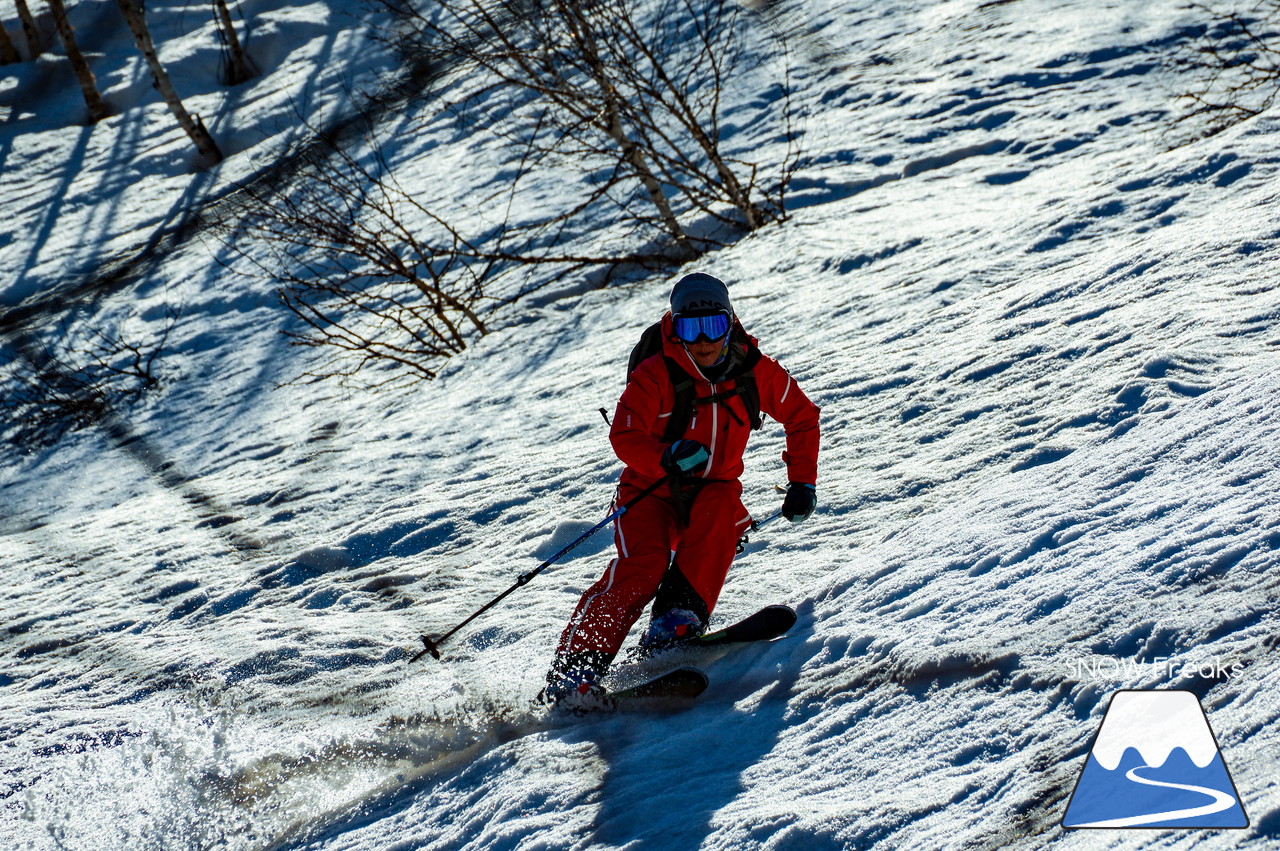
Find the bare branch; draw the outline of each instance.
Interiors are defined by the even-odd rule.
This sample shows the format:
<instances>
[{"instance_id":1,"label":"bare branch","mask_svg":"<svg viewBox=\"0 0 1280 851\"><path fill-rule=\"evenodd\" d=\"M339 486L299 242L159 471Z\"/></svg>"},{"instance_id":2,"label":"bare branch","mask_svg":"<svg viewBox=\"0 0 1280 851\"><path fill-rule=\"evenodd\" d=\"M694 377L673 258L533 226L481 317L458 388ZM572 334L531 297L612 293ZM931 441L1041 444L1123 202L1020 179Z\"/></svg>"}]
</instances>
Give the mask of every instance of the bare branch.
<instances>
[{"instance_id":1,"label":"bare branch","mask_svg":"<svg viewBox=\"0 0 1280 851\"><path fill-rule=\"evenodd\" d=\"M1237 13L1219 13L1210 6L1191 4L1211 21L1197 39L1182 49L1174 62L1191 77L1191 86L1175 95L1184 106L1184 110L1173 122L1174 128L1184 128L1177 144L1217 133L1272 108L1280 97L1280 0L1263 0L1253 8L1250 18Z\"/></svg>"},{"instance_id":2,"label":"bare branch","mask_svg":"<svg viewBox=\"0 0 1280 851\"><path fill-rule=\"evenodd\" d=\"M789 149L786 163L745 162L725 153L720 114L723 82L746 69L744 59L760 64L762 57L750 54L744 10L733 0L670 0L645 7L628 0L379 0L400 15L411 31L411 48L421 53L462 58L464 66L499 85L511 100L508 123L490 130L521 145L523 162L574 161L588 174L599 173L599 164L613 163L603 183L593 180L592 201L612 203L614 223L629 223L650 242L660 233L675 247L671 257L687 259L719 243L705 236L690 237L689 225L710 218L735 231L750 231L785 215L784 188L795 163ZM789 85L779 86L784 101L774 110L789 140L794 139ZM762 186L757 179L762 170L777 167L781 176L775 187ZM495 90L486 84L477 103L489 103ZM634 202L646 200L652 212L639 213Z\"/></svg>"},{"instance_id":3,"label":"bare branch","mask_svg":"<svg viewBox=\"0 0 1280 851\"><path fill-rule=\"evenodd\" d=\"M18 335L14 342L18 356L8 360L0 376L0 409L6 409L5 431L9 440L25 447L50 446L68 432L103 423L113 413L157 390L165 381L158 364L167 351L168 339L179 318L175 311L169 310L160 336L145 340L126 337L124 333L66 319L43 334L33 331Z\"/></svg>"}]
</instances>

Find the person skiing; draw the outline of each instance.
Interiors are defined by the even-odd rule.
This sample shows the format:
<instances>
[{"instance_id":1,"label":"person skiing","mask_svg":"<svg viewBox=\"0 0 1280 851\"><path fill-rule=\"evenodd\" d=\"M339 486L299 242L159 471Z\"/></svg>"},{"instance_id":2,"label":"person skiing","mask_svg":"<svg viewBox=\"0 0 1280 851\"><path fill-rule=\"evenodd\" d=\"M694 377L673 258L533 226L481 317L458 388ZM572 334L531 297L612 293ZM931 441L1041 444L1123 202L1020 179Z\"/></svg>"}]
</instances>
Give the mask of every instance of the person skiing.
<instances>
[{"instance_id":1,"label":"person skiing","mask_svg":"<svg viewBox=\"0 0 1280 851\"><path fill-rule=\"evenodd\" d=\"M776 360L763 356L734 313L726 284L709 274L695 273L683 276L670 291L670 311L646 333L632 358L632 369L612 420L610 440L624 466L614 504L619 507L653 484L667 479L650 497L640 500L615 521L616 558L610 561L602 577L583 593L560 639L542 698L553 705L568 699L585 707L599 702L606 692L600 682L636 620L652 600L651 618L640 645L650 651L690 640L705 632L739 542L752 520L741 501L743 456L751 430L759 427L761 411L784 424L787 448L783 455L789 481L781 513L794 524L805 520L815 509L820 410ZM646 340L659 351L644 358Z\"/></svg>"}]
</instances>

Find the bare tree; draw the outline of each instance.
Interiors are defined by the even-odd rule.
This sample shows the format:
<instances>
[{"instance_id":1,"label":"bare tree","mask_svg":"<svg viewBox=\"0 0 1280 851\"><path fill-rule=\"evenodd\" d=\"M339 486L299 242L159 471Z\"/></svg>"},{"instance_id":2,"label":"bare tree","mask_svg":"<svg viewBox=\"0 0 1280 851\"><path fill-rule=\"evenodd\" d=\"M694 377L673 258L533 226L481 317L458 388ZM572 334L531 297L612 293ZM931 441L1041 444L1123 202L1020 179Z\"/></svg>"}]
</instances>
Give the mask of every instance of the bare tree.
<instances>
[{"instance_id":1,"label":"bare tree","mask_svg":"<svg viewBox=\"0 0 1280 851\"><path fill-rule=\"evenodd\" d=\"M77 44L73 28L68 17L63 0L48 0L60 39L78 81L89 112L89 123L96 123L110 114L98 91L95 78Z\"/></svg>"},{"instance_id":2,"label":"bare tree","mask_svg":"<svg viewBox=\"0 0 1280 851\"><path fill-rule=\"evenodd\" d=\"M21 58L7 31L7 30L0 21L0 65L12 64L21 61Z\"/></svg>"},{"instance_id":3,"label":"bare tree","mask_svg":"<svg viewBox=\"0 0 1280 851\"><path fill-rule=\"evenodd\" d=\"M1252 7L1250 14L1220 13L1208 6L1194 4L1211 20L1201 36L1181 51L1175 62L1191 77L1192 86L1178 94L1178 99L1188 106L1175 120L1175 127L1189 128L1183 135L1196 138L1214 134L1272 108L1280 97L1280 0L1263 0Z\"/></svg>"},{"instance_id":4,"label":"bare tree","mask_svg":"<svg viewBox=\"0 0 1280 851\"><path fill-rule=\"evenodd\" d=\"M380 105L371 101L365 114L370 139L359 159L320 133L287 187L241 189L242 205L221 222L220 236L240 270L272 282L299 329L286 331L294 344L322 349L323 362L300 376L307 379L333 378L375 386L434 378L441 363L487 332L492 312L555 280L587 274L602 282L621 269L668 267L785 216L784 193L797 161L787 80L772 80L756 111L734 116L740 121L766 114L780 124L754 129L786 150L766 165L734 156L719 107L729 79L757 59L735 0L661 0L641 14L626 0L442 0L439 6L411 8L402 0L382 0L411 25L406 48L416 67L447 67L484 73L463 79L471 99L456 104L458 117L474 128L472 107L515 117L487 125L518 160L492 196L471 198L473 208L497 212L478 233L466 232L398 183L373 136ZM552 210L537 177L566 173L542 168L555 163L583 175L579 194L556 192ZM599 244L605 233L612 252L578 247ZM533 180L531 203L522 204L525 182ZM505 213L488 206L505 196Z\"/></svg>"},{"instance_id":5,"label":"bare tree","mask_svg":"<svg viewBox=\"0 0 1280 851\"><path fill-rule=\"evenodd\" d=\"M225 0L213 0L215 21L224 45L223 67L224 71L224 82L229 85L237 85L252 78L256 72L251 61L243 48L235 30L230 12Z\"/></svg>"},{"instance_id":6,"label":"bare tree","mask_svg":"<svg viewBox=\"0 0 1280 851\"><path fill-rule=\"evenodd\" d=\"M134 36L136 44L152 74L155 86L179 124L192 140L197 150L209 165L215 165L223 159L222 153L199 117L190 115L183 105L158 57L152 38L146 24L143 0L116 0L118 5Z\"/></svg>"},{"instance_id":7,"label":"bare tree","mask_svg":"<svg viewBox=\"0 0 1280 851\"><path fill-rule=\"evenodd\" d=\"M405 381L434 379L438 361L464 351L470 338L489 331L480 313L486 301L485 282L495 273L495 262L479 259L479 252L457 232L427 210L398 184L378 155L369 166L333 146L309 152L291 187L279 191L245 188L239 212L220 227L224 243L260 275L275 284L282 304L303 324L303 331L285 331L295 345L323 349L331 353L318 368L304 372L303 379L336 378L378 387ZM240 238L269 253L266 260L238 247Z\"/></svg>"},{"instance_id":8,"label":"bare tree","mask_svg":"<svg viewBox=\"0 0 1280 851\"><path fill-rule=\"evenodd\" d=\"M33 59L41 54L43 47L34 19L25 0L15 0L16 10L20 20L31 58Z\"/></svg>"},{"instance_id":9,"label":"bare tree","mask_svg":"<svg viewBox=\"0 0 1280 851\"><path fill-rule=\"evenodd\" d=\"M742 6L734 0L665 0L645 5L622 0L380 0L413 26L411 50L460 60L494 82L478 96L485 100L505 91L523 121L492 129L530 147L534 161L552 157L577 161L584 171L609 174L593 186L591 200L611 200L625 219L666 234L677 244L676 259L685 259L718 243L701 224L693 233L692 224L707 219L736 232L750 231L785 216L784 192L797 160L791 145L769 183L764 165L727 154L721 112L726 82L763 58L751 50ZM792 110L786 85L776 80L777 109L790 142ZM628 185L651 205L652 214L639 213Z\"/></svg>"},{"instance_id":10,"label":"bare tree","mask_svg":"<svg viewBox=\"0 0 1280 851\"><path fill-rule=\"evenodd\" d=\"M365 110L367 158L361 160L321 133L303 153L287 187L244 187L222 220L210 222L231 254L244 263L238 269L275 285L281 302L302 326L285 332L293 344L323 350L319 365L304 372L299 379L333 379L374 388L435 378L442 361L464 351L472 339L489 332L488 314L522 295L496 295L501 281L516 270L541 269L546 280L560 279L586 269L668 265L671 259L661 254L579 255L553 252L559 218L522 227L506 222L474 239L428 208L396 180L375 133L373 112Z\"/></svg>"}]
</instances>

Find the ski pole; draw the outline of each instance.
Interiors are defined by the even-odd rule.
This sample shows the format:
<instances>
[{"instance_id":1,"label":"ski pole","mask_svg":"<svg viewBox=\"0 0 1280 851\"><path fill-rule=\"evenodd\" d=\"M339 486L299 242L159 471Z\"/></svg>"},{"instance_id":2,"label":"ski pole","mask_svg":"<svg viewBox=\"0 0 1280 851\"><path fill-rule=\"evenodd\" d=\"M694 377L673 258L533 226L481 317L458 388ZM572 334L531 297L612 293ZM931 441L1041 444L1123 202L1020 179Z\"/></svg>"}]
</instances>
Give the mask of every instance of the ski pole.
<instances>
[{"instance_id":1,"label":"ski pole","mask_svg":"<svg viewBox=\"0 0 1280 851\"><path fill-rule=\"evenodd\" d=\"M765 519L752 524L752 531L754 532L758 531L768 525L779 519L783 516L781 511L779 510Z\"/></svg>"},{"instance_id":2,"label":"ski pole","mask_svg":"<svg viewBox=\"0 0 1280 851\"><path fill-rule=\"evenodd\" d=\"M744 553L751 540L751 536L753 536L761 529L779 519L782 515L781 511L778 511L763 520L751 522L747 533L743 535L736 549L736 554L740 555Z\"/></svg>"},{"instance_id":3,"label":"ski pole","mask_svg":"<svg viewBox=\"0 0 1280 851\"><path fill-rule=\"evenodd\" d=\"M421 639L425 648L409 660L413 663L427 653L440 660L439 646L476 618L500 602L517 589L527 584L536 576L603 527L618 518L632 507L651 494L668 481L669 477L665 477L655 482L556 553L537 567L527 573L518 576L515 584L473 613L460 623L438 638L422 635Z\"/></svg>"}]
</instances>

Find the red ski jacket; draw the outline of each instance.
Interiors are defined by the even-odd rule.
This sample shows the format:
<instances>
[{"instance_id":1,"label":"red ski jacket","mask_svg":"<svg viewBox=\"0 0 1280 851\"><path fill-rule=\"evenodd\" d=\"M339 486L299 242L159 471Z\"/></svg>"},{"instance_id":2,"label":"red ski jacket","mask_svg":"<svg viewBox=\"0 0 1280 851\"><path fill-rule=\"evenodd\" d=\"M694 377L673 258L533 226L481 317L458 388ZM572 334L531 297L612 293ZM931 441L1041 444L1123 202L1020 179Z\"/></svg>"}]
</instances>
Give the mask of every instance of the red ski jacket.
<instances>
[{"instance_id":1,"label":"red ski jacket","mask_svg":"<svg viewBox=\"0 0 1280 851\"><path fill-rule=\"evenodd\" d=\"M668 444L662 442L666 419L673 412L675 391L662 354L671 358L695 379L695 395L702 399L734 388L732 379L717 384L707 380L684 347L673 340L671 313L662 319L663 352L645 359L634 370L618 404L610 435L615 452L626 466L621 482L642 488L666 476L660 460ZM763 355L754 368L761 411L784 425L787 448L782 457L787 467L789 481L816 485L820 408L810 401L790 374L774 359ZM739 394L718 401L694 405L694 414L683 437L703 443L710 450L710 461L694 475L711 480L737 480L743 472L743 455L751 430L746 406Z\"/></svg>"}]
</instances>

